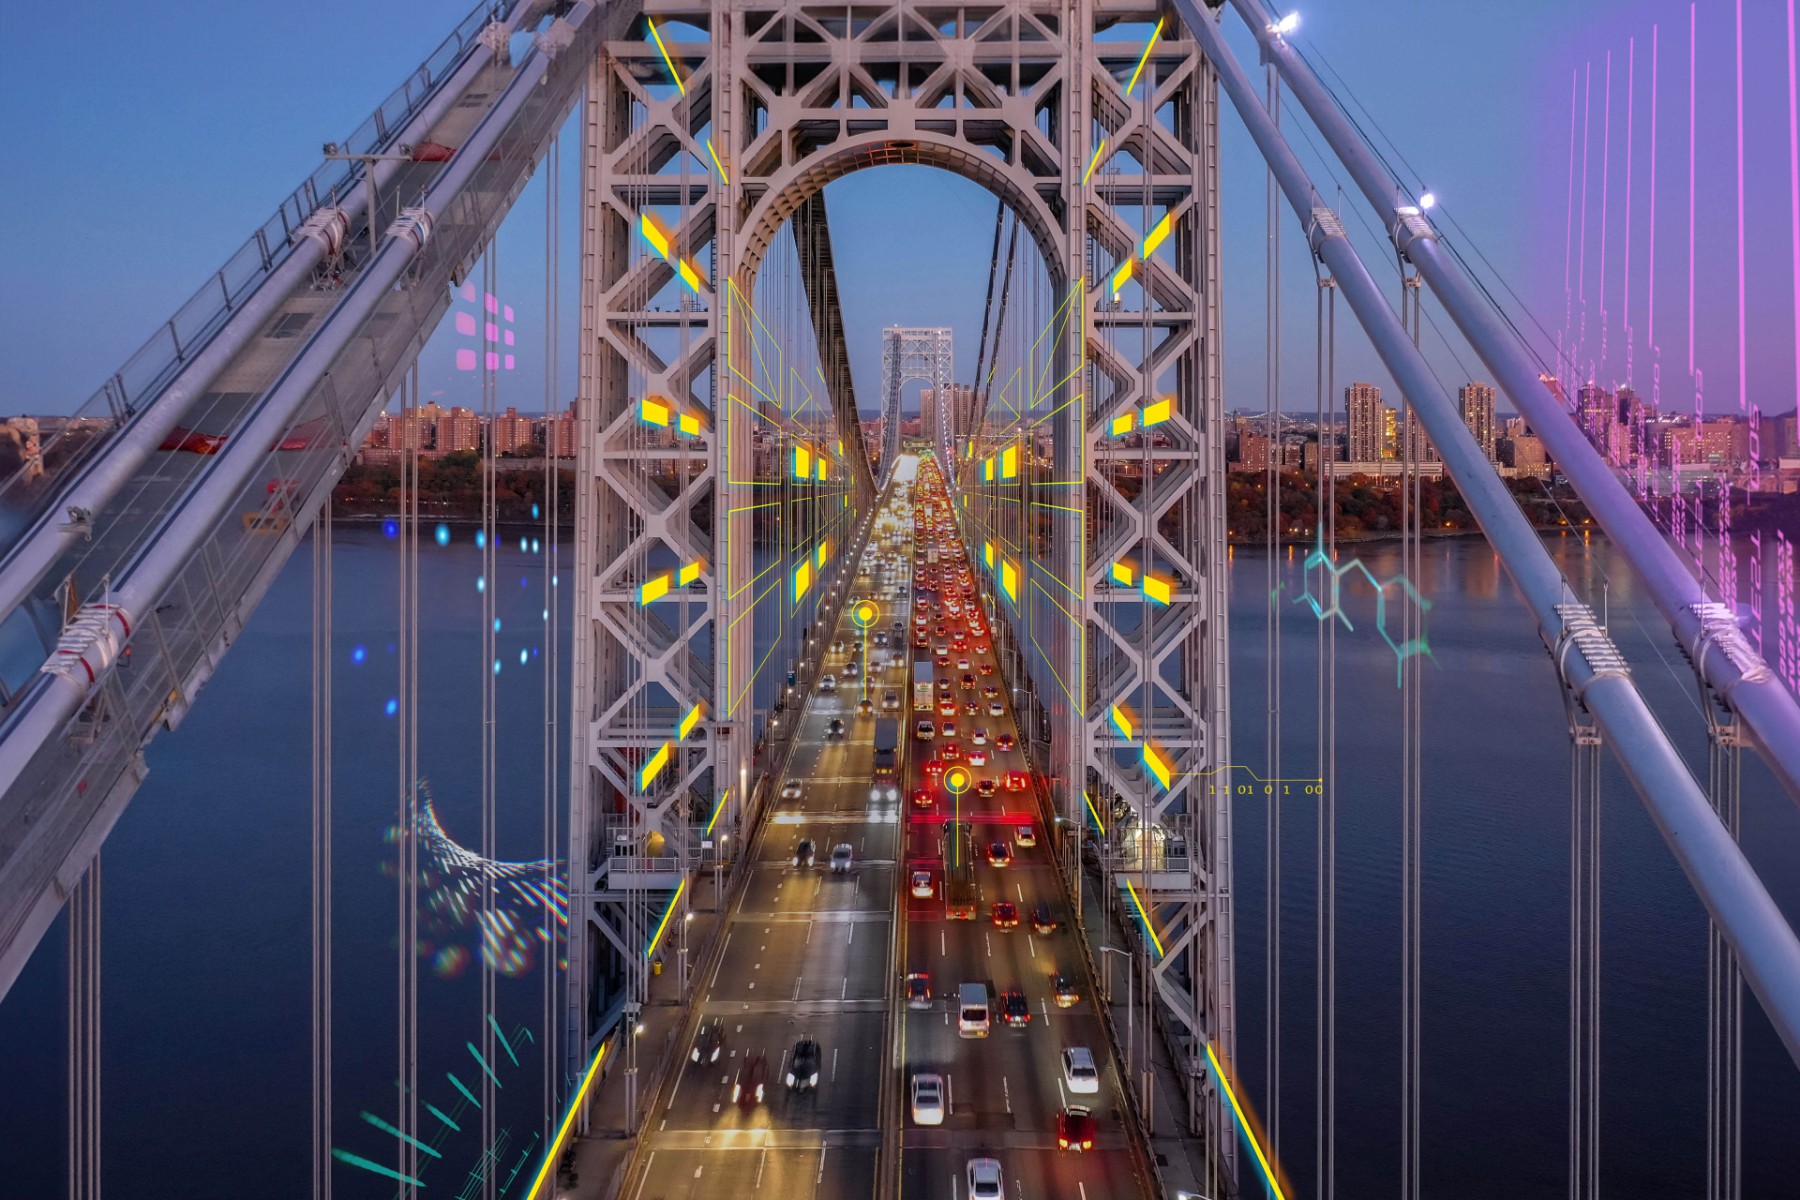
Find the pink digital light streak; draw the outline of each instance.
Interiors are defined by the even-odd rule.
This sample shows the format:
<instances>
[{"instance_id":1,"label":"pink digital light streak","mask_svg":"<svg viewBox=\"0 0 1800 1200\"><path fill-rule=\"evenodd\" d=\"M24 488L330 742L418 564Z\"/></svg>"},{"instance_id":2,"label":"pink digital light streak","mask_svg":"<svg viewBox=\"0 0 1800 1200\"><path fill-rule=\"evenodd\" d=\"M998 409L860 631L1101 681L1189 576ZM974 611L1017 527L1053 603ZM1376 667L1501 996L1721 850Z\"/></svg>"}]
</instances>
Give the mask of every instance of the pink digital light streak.
<instances>
[{"instance_id":1,"label":"pink digital light streak","mask_svg":"<svg viewBox=\"0 0 1800 1200\"><path fill-rule=\"evenodd\" d=\"M1695 206L1696 85L1696 4L1690 4L1690 38L1688 99L1690 111L1688 149L1688 331L1687 356L1689 373L1695 375Z\"/></svg>"},{"instance_id":2,"label":"pink digital light streak","mask_svg":"<svg viewBox=\"0 0 1800 1200\"><path fill-rule=\"evenodd\" d=\"M1793 289L1795 332L1793 343L1795 358L1795 392L1800 396L1800 66L1797 62L1796 0L1788 0L1786 15L1788 78L1790 190L1790 229L1793 260ZM1792 580L1790 571L1789 586L1791 591Z\"/></svg>"},{"instance_id":3,"label":"pink digital light streak","mask_svg":"<svg viewBox=\"0 0 1800 1200\"><path fill-rule=\"evenodd\" d=\"M1566 380L1573 375L1566 357L1565 344L1573 323L1573 292L1572 287L1573 265L1575 153L1576 135L1576 101L1578 93L1579 71L1571 70L1571 81L1568 187L1565 234L1565 318L1558 336L1557 359L1557 370Z\"/></svg>"},{"instance_id":4,"label":"pink digital light streak","mask_svg":"<svg viewBox=\"0 0 1800 1200\"><path fill-rule=\"evenodd\" d=\"M1612 53L1609 48L1606 55L1604 75L1602 185L1599 264L1599 299L1600 343L1599 360L1602 364L1609 362L1608 343L1610 323L1607 299L1607 261L1610 177L1611 81Z\"/></svg>"},{"instance_id":5,"label":"pink digital light streak","mask_svg":"<svg viewBox=\"0 0 1800 1200\"><path fill-rule=\"evenodd\" d=\"M1748 410L1747 371L1746 240L1745 212L1744 137L1743 1L1737 0L1735 8L1735 36L1736 172L1738 360L1739 404L1741 413Z\"/></svg>"}]
</instances>

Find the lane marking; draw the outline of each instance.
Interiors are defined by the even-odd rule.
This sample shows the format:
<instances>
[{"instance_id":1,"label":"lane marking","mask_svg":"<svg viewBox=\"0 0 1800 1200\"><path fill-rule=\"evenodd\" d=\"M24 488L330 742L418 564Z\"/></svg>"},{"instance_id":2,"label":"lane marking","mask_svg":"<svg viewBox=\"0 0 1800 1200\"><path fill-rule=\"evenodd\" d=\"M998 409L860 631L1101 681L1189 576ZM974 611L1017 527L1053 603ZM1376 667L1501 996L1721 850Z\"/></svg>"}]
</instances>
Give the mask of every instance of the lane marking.
<instances>
[{"instance_id":1,"label":"lane marking","mask_svg":"<svg viewBox=\"0 0 1800 1200\"><path fill-rule=\"evenodd\" d=\"M1028 933L1027 937L1028 949L1032 958L1036 958L1035 949L1035 943L1033 935Z\"/></svg>"},{"instance_id":2,"label":"lane marking","mask_svg":"<svg viewBox=\"0 0 1800 1200\"><path fill-rule=\"evenodd\" d=\"M634 1193L633 1200L641 1200L643 1190L652 1172L656 1152L652 1151L646 1161L645 1172L640 1178L638 1187Z\"/></svg>"},{"instance_id":3,"label":"lane marking","mask_svg":"<svg viewBox=\"0 0 1800 1200\"><path fill-rule=\"evenodd\" d=\"M1005 1101L1006 1110L1008 1114L1012 1114L1012 1107L1010 1099L1009 1079L1003 1074L1003 1093Z\"/></svg>"}]
</instances>

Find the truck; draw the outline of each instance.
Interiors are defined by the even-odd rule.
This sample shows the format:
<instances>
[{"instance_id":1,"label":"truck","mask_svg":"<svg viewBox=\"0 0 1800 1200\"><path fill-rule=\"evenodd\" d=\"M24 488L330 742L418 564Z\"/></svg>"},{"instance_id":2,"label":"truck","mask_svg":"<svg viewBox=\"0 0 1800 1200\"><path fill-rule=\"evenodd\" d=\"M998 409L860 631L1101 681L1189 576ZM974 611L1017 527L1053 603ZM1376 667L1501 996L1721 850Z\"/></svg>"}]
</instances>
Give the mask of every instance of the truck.
<instances>
[{"instance_id":1,"label":"truck","mask_svg":"<svg viewBox=\"0 0 1800 1200\"><path fill-rule=\"evenodd\" d=\"M913 673L913 704L915 713L931 713L935 710L934 685L934 668L931 660L921 659L914 662Z\"/></svg>"},{"instance_id":2,"label":"truck","mask_svg":"<svg viewBox=\"0 0 1800 1200\"><path fill-rule=\"evenodd\" d=\"M953 820L944 825L944 892L947 919L973 920L977 913L979 896L974 871L974 851L972 833L967 821Z\"/></svg>"},{"instance_id":3,"label":"truck","mask_svg":"<svg viewBox=\"0 0 1800 1200\"><path fill-rule=\"evenodd\" d=\"M894 718L878 718L875 724L874 737L874 777L876 781L892 780L897 776L899 737L899 721Z\"/></svg>"}]
</instances>

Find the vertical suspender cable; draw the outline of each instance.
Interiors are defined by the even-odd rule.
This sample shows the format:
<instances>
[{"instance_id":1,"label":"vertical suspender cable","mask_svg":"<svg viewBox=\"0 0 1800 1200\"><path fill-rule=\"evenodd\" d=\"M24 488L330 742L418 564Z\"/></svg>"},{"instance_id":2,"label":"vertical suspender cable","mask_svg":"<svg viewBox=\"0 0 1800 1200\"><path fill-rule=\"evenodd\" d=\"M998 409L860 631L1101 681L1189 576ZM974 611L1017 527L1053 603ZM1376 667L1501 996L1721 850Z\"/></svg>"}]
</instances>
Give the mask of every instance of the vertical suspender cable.
<instances>
[{"instance_id":1,"label":"vertical suspender cable","mask_svg":"<svg viewBox=\"0 0 1800 1200\"><path fill-rule=\"evenodd\" d=\"M545 332L545 470L541 504L543 558L543 700L544 706L541 832L545 870L539 883L543 905L540 915L541 988L540 1073L540 1126L545 1147L551 1146L560 1107L557 1077L556 1016L559 926L553 897L557 894L558 822L558 709L557 596L553 585L560 490L558 429L560 300L559 245L560 219L560 134L552 136L546 160Z\"/></svg>"},{"instance_id":2,"label":"vertical suspender cable","mask_svg":"<svg viewBox=\"0 0 1800 1200\"><path fill-rule=\"evenodd\" d=\"M416 1196L418 1150L415 1144L417 1107L417 831L416 814L418 789L417 764L417 537L420 441L423 433L418 419L419 373L416 361L404 379L401 410L412 418L403 421L404 439L400 464L398 532L399 586L397 590L398 678L396 712L399 735L396 849L397 911L397 1124L408 1136L397 1141L402 1198Z\"/></svg>"},{"instance_id":3,"label":"vertical suspender cable","mask_svg":"<svg viewBox=\"0 0 1800 1200\"><path fill-rule=\"evenodd\" d=\"M1741 1040L1742 988L1738 960L1715 922L1708 921L1708 1047L1707 1200L1736 1200L1741 1193ZM1742 739L1738 726L1703 687L1701 700L1709 722L1709 793L1716 811L1735 839L1740 835Z\"/></svg>"},{"instance_id":4,"label":"vertical suspender cable","mask_svg":"<svg viewBox=\"0 0 1800 1200\"><path fill-rule=\"evenodd\" d=\"M500 948L500 933L495 906L493 863L496 857L495 814L495 718L497 676L500 664L496 652L497 539L496 518L497 420L497 347L483 354L482 398L486 431L481 470L482 534L482 570L486 585L482 590L480 778L480 808L482 869L479 913L482 1059L487 1068L482 1074L482 1131L484 1156L493 1154L498 1134L494 1077L495 969ZM498 309L498 234L484 256L484 306ZM496 1171L483 1168L483 1196L495 1200ZM497 313L488 326L499 323Z\"/></svg>"},{"instance_id":5,"label":"vertical suspender cable","mask_svg":"<svg viewBox=\"0 0 1800 1200\"><path fill-rule=\"evenodd\" d=\"M1316 858L1316 1115L1315 1148L1316 1193L1323 1200L1330 1200L1334 1193L1335 1118L1335 808L1328 780L1335 768L1335 617L1329 614L1317 623L1317 767L1319 783ZM1326 569L1335 563L1335 449L1333 388L1335 369L1335 283L1319 266L1316 319L1317 389L1315 425L1318 432L1315 487L1315 553L1324 553Z\"/></svg>"},{"instance_id":6,"label":"vertical suspender cable","mask_svg":"<svg viewBox=\"0 0 1800 1200\"><path fill-rule=\"evenodd\" d=\"M315 522L313 537L312 787L312 1106L312 1193L314 1200L329 1200L331 1189L332 1063L332 769L331 726L332 702L332 613L333 603L331 501L329 494Z\"/></svg>"},{"instance_id":7,"label":"vertical suspender cable","mask_svg":"<svg viewBox=\"0 0 1800 1200\"><path fill-rule=\"evenodd\" d=\"M68 1193L70 1200L97 1200L100 1195L101 1141L101 858L98 852L71 894L67 905L69 936L68 975Z\"/></svg>"},{"instance_id":8,"label":"vertical suspender cable","mask_svg":"<svg viewBox=\"0 0 1800 1200\"><path fill-rule=\"evenodd\" d=\"M1421 1108L1419 1059L1422 1000L1420 993L1422 788L1420 748L1422 739L1419 656L1402 651L1400 663L1402 686L1402 999L1402 1185L1400 1193L1404 1200L1418 1200L1421 1187ZM1420 482L1424 435L1409 398L1403 397L1401 422L1402 576L1417 586L1421 555L1421 524ZM1414 346L1418 347L1422 321L1416 277L1409 275L1402 261L1401 310L1404 324L1409 323ZM1414 604L1403 604L1402 647L1410 647L1422 634L1421 615Z\"/></svg>"},{"instance_id":9,"label":"vertical suspender cable","mask_svg":"<svg viewBox=\"0 0 1800 1200\"><path fill-rule=\"evenodd\" d=\"M1266 442L1265 509L1266 593L1271 598L1265 621L1267 647L1265 779L1281 778L1281 699L1280 606L1277 599L1281 582L1279 557L1280 479L1279 443L1280 399L1280 250L1279 191L1272 168L1267 174L1266 335L1266 375L1267 401L1264 431ZM1266 1133L1270 1158L1279 1159L1281 959L1281 838L1279 800L1270 783L1266 821L1266 955L1265 1028L1266 1058ZM1280 123L1280 80L1270 66L1267 78L1269 114Z\"/></svg>"}]
</instances>

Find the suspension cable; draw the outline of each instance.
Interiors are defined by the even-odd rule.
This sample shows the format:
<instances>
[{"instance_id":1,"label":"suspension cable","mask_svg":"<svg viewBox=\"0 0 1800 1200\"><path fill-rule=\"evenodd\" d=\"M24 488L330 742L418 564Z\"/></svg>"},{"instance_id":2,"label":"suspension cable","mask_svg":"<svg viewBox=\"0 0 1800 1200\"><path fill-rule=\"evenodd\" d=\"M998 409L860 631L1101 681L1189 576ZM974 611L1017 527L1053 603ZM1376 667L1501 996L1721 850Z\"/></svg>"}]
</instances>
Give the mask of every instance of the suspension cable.
<instances>
[{"instance_id":1,"label":"suspension cable","mask_svg":"<svg viewBox=\"0 0 1800 1200\"><path fill-rule=\"evenodd\" d=\"M332 1067L332 778L333 756L331 740L333 610L331 497L328 493L315 523L313 533L312 756L312 1063L312 1193L315 1200L329 1200L331 1191Z\"/></svg>"},{"instance_id":2,"label":"suspension cable","mask_svg":"<svg viewBox=\"0 0 1800 1200\"><path fill-rule=\"evenodd\" d=\"M1422 726L1420 657L1405 651L1423 636L1421 615L1414 604L1403 604L1401 672L1402 688L1402 1036L1401 1059L1402 1087L1402 1199L1417 1200L1421 1193L1421 1096L1420 1043L1422 1019L1421 974ZM1401 424L1402 576L1416 588L1422 556L1422 510L1420 484L1424 437L1410 399L1403 395ZM1419 281L1402 266L1401 312L1404 324L1410 324L1415 347L1419 344L1422 324Z\"/></svg>"},{"instance_id":3,"label":"suspension cable","mask_svg":"<svg viewBox=\"0 0 1800 1200\"><path fill-rule=\"evenodd\" d=\"M416 360L405 377L402 393L402 412L411 412L402 449L398 495L399 585L397 591L397 629L398 677L396 712L399 744L396 847L397 915L397 1035L398 1127L408 1135L397 1142L398 1169L403 1178L399 1195L404 1198L417 1196L417 1028L418 1022L417 769L417 657L419 643L417 629L417 528L419 509L420 427L418 423L419 369Z\"/></svg>"},{"instance_id":4,"label":"suspension cable","mask_svg":"<svg viewBox=\"0 0 1800 1200\"><path fill-rule=\"evenodd\" d=\"M101 859L98 852L68 898L69 953L68 958L68 1193L70 1200L99 1200L101 1184L101 978L102 918Z\"/></svg>"},{"instance_id":5,"label":"suspension cable","mask_svg":"<svg viewBox=\"0 0 1800 1200\"><path fill-rule=\"evenodd\" d=\"M560 266L560 132L552 135L546 159L546 222L545 441L543 498L541 502L543 562L543 701L544 705L541 833L543 850L542 909L540 914L541 988L541 1127L544 1146L551 1147L559 1111L556 1003L560 936L556 910L558 845L558 715L559 689L557 595L554 584L561 476L557 433L562 427L556 405L559 398Z\"/></svg>"},{"instance_id":6,"label":"suspension cable","mask_svg":"<svg viewBox=\"0 0 1800 1200\"><path fill-rule=\"evenodd\" d=\"M1742 997L1741 974L1737 958L1715 921L1709 921L1707 975L1708 1065L1707 1200L1737 1200L1741 1193L1741 1113ZM1701 701L1709 722L1709 797L1720 818L1736 839L1740 833L1743 739L1734 715L1702 686Z\"/></svg>"},{"instance_id":7,"label":"suspension cable","mask_svg":"<svg viewBox=\"0 0 1800 1200\"><path fill-rule=\"evenodd\" d=\"M496 970L500 941L492 865L496 858L495 754L496 686L500 663L496 654L497 565L496 486L498 426L497 383L497 354L485 351L482 360L482 402L486 430L481 471L482 590L480 777L480 811L482 870L480 900L480 1021L483 1064L494 1063L494 1031L496 1020ZM482 1072L482 1124L484 1153L490 1152L498 1140L497 1100L492 1069ZM484 306L498 308L498 234L483 257ZM494 1171L482 1171L485 1200L494 1200L497 1180Z\"/></svg>"},{"instance_id":8,"label":"suspension cable","mask_svg":"<svg viewBox=\"0 0 1800 1200\"><path fill-rule=\"evenodd\" d=\"M1267 651L1265 681L1266 715L1265 779L1281 778L1281 625L1278 592L1282 581L1279 562L1280 474L1280 195L1272 167L1266 173L1267 204L1266 301L1265 523L1266 593L1270 599L1264 622ZM1269 1156L1279 1160L1281 968L1281 825L1279 797L1270 791L1266 815L1266 987L1265 991L1266 1127ZM1281 85L1273 63L1267 67L1268 109L1279 128Z\"/></svg>"},{"instance_id":9,"label":"suspension cable","mask_svg":"<svg viewBox=\"0 0 1800 1200\"><path fill-rule=\"evenodd\" d=\"M1317 623L1317 769L1320 784L1316 856L1316 1110L1315 1153L1316 1191L1321 1200L1332 1200L1335 1184L1335 973L1336 831L1334 794L1331 785L1335 771L1335 616L1329 614ZM1324 555L1323 565L1328 571L1335 563L1335 431L1335 401L1335 282L1314 258L1318 284L1315 315L1317 382L1315 426L1318 431L1315 486L1315 553Z\"/></svg>"}]
</instances>

